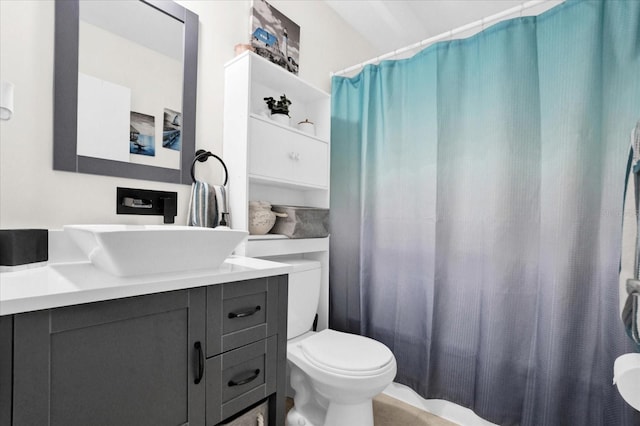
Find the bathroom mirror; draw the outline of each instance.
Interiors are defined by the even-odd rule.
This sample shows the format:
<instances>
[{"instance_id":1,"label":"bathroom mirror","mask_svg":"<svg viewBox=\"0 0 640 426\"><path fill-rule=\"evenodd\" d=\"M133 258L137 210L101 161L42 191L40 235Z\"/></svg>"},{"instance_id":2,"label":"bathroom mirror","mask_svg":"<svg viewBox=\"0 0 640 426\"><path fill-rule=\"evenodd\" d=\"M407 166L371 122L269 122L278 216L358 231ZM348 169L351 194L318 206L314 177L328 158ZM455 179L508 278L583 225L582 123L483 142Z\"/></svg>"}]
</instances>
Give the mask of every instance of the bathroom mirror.
<instances>
[{"instance_id":1,"label":"bathroom mirror","mask_svg":"<svg viewBox=\"0 0 640 426\"><path fill-rule=\"evenodd\" d=\"M195 124L198 38L198 15L171 1L141 0L112 1L108 0L55 0L54 131L53 169L59 170L176 183L191 184L190 167L195 154Z\"/></svg>"}]
</instances>

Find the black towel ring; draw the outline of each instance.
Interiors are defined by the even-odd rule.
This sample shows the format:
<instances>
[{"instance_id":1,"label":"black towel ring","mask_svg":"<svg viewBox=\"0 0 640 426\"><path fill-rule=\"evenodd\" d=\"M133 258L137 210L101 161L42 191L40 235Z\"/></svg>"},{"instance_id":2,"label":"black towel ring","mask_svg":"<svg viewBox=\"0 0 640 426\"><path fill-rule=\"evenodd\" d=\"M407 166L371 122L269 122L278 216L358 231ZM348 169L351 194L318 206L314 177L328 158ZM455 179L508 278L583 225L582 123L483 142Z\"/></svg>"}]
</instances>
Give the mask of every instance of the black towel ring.
<instances>
[{"instance_id":1,"label":"black towel ring","mask_svg":"<svg viewBox=\"0 0 640 426\"><path fill-rule=\"evenodd\" d=\"M194 171L194 167L197 161L201 162L205 162L209 157L213 157L217 159L222 165L224 169L225 174L224 183L225 187L228 181L228 171L226 166L223 160L219 157L211 152L200 149L200 150L196 151L195 157L192 163L191 167L190 172L193 182L196 182Z\"/></svg>"}]
</instances>

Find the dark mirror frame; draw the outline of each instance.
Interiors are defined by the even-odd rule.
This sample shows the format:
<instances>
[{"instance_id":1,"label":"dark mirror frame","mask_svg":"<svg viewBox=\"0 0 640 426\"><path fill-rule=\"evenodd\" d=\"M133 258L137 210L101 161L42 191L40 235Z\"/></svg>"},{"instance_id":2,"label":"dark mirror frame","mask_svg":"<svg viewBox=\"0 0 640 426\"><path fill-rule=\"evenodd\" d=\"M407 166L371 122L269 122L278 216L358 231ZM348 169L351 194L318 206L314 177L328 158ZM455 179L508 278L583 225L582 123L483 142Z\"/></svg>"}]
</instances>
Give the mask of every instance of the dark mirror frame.
<instances>
[{"instance_id":1,"label":"dark mirror frame","mask_svg":"<svg viewBox=\"0 0 640 426\"><path fill-rule=\"evenodd\" d=\"M198 36L199 26L198 15L175 3L166 1L140 0L152 7L184 23L184 57L182 111L183 116L182 129L182 144L180 170L83 156L77 155L77 104L78 86L79 0L56 0L55 7L54 115L53 169L58 170L173 183L191 184L190 168L195 154L195 138Z\"/></svg>"}]
</instances>

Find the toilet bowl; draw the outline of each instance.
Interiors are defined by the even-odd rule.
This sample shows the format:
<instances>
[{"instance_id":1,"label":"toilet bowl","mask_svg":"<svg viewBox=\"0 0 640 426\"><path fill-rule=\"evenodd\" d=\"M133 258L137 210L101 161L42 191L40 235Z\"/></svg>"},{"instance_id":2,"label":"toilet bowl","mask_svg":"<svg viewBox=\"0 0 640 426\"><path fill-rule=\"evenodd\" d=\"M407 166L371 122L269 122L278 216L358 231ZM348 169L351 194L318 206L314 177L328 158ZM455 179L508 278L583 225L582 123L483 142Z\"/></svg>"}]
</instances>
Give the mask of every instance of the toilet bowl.
<instances>
[{"instance_id":1,"label":"toilet bowl","mask_svg":"<svg viewBox=\"0 0 640 426\"><path fill-rule=\"evenodd\" d=\"M396 361L391 351L383 344L367 337L327 329L317 332L311 330L319 298L321 279L319 262L295 259L280 262L291 264L294 268L289 275L287 361L290 371L290 382L294 392L294 406L287 415L287 426L373 426L372 398L392 382L396 374Z\"/></svg>"},{"instance_id":2,"label":"toilet bowl","mask_svg":"<svg viewBox=\"0 0 640 426\"><path fill-rule=\"evenodd\" d=\"M311 426L329 425L336 426L373 426L372 398L379 393L391 383L396 374L396 361L390 350L380 342L361 336L329 330L324 330L317 333L312 333L288 343L287 356L291 369L291 383L296 393L294 400L295 407L288 418L288 426L300 425Z\"/></svg>"}]
</instances>

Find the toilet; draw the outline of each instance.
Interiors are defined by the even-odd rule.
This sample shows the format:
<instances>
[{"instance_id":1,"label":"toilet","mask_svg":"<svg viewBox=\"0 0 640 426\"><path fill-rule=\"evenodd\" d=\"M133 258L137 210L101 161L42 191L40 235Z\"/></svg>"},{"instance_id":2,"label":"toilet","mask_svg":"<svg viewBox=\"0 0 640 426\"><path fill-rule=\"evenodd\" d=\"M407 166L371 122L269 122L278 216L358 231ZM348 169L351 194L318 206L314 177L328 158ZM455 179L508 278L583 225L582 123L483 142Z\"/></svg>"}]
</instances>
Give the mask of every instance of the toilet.
<instances>
[{"instance_id":1,"label":"toilet","mask_svg":"<svg viewBox=\"0 0 640 426\"><path fill-rule=\"evenodd\" d=\"M293 266L293 270L289 275L288 302L287 357L290 374L290 384L295 392L293 408L288 412L286 426L373 426L372 398L388 386L396 376L396 363L394 355L385 345L367 337L327 329L317 332L312 331L313 324L319 301L321 281L321 266L319 262L303 259L279 260Z\"/></svg>"}]
</instances>

